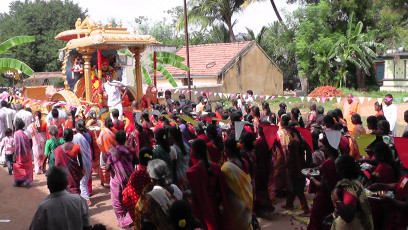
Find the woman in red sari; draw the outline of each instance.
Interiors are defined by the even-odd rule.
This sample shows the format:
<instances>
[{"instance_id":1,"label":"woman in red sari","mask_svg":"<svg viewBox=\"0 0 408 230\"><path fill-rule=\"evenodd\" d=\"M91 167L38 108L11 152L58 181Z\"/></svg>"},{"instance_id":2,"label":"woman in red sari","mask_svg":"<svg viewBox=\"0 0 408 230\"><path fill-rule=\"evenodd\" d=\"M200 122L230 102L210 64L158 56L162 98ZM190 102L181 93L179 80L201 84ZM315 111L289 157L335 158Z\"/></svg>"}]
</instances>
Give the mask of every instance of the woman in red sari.
<instances>
[{"instance_id":1,"label":"woman in red sari","mask_svg":"<svg viewBox=\"0 0 408 230\"><path fill-rule=\"evenodd\" d=\"M316 195L314 199L310 215L310 222L306 230L319 230L330 229L331 225L323 225L323 221L325 217L334 211L334 207L331 201L331 193L339 179L336 171L335 164L335 160L338 156L338 150L332 147L329 143L327 137L324 137L320 142L322 145L322 150L325 154L327 159L325 160L319 168L321 179L319 180L313 177L309 173L307 176L310 180L317 188Z\"/></svg>"},{"instance_id":2,"label":"woman in red sari","mask_svg":"<svg viewBox=\"0 0 408 230\"><path fill-rule=\"evenodd\" d=\"M375 160L379 162L379 163L372 174L371 172L370 180L375 183L384 183L386 184L391 183L395 183L399 177L399 172L394 165L392 161L392 153L388 145L383 142L379 142L374 145L374 152Z\"/></svg>"},{"instance_id":3,"label":"woman in red sari","mask_svg":"<svg viewBox=\"0 0 408 230\"><path fill-rule=\"evenodd\" d=\"M58 118L59 114L58 110L57 109L53 109L51 112L53 119L50 123L50 125L56 125L58 129L58 132L56 136L57 138L58 139L62 138L63 134L63 127L64 119L62 119Z\"/></svg>"},{"instance_id":4,"label":"woman in red sari","mask_svg":"<svg viewBox=\"0 0 408 230\"><path fill-rule=\"evenodd\" d=\"M144 188L152 182L152 181L147 171L147 167L148 161L152 160L153 154L153 150L149 148L145 147L140 150L140 163L138 169L132 173L126 187L122 192L123 196L123 203L126 207L133 221L135 220L135 209L137 202L138 202Z\"/></svg>"},{"instance_id":5,"label":"woman in red sari","mask_svg":"<svg viewBox=\"0 0 408 230\"><path fill-rule=\"evenodd\" d=\"M220 135L218 134L216 125L211 124L207 127L206 131L207 135L210 140L207 144L208 153L211 161L217 163L221 166L224 162L223 153L224 147L222 139Z\"/></svg>"},{"instance_id":6,"label":"woman in red sari","mask_svg":"<svg viewBox=\"0 0 408 230\"><path fill-rule=\"evenodd\" d=\"M369 190L374 191L394 191L394 198L387 196L382 196L382 202L385 209L389 212L385 227L384 229L389 230L406 230L408 226L408 220L407 216L408 208L408 175L403 175L397 183L385 184L380 184L380 183L369 186Z\"/></svg>"},{"instance_id":7,"label":"woman in red sari","mask_svg":"<svg viewBox=\"0 0 408 230\"><path fill-rule=\"evenodd\" d=\"M200 220L203 225L207 226L207 230L227 229L231 229L231 224L229 221L229 209L227 197L227 189L222 175L220 166L217 164L208 160L207 155L207 147L206 142L202 139L196 139L192 144L192 150L194 155L198 162L187 171L187 178L192 190L193 197L192 204L194 216ZM223 207L223 212L219 209L221 204Z\"/></svg>"},{"instance_id":8,"label":"woman in red sari","mask_svg":"<svg viewBox=\"0 0 408 230\"><path fill-rule=\"evenodd\" d=\"M66 129L74 129L75 127L76 119L76 115L75 117L77 109L78 108L71 108L69 112L70 118L67 119L63 124L63 128Z\"/></svg>"},{"instance_id":9,"label":"woman in red sari","mask_svg":"<svg viewBox=\"0 0 408 230\"><path fill-rule=\"evenodd\" d=\"M30 140L24 132L25 123L21 118L17 118L15 123L17 131L14 133L15 153L15 158L16 156L15 162L13 166L14 178L14 185L20 187L20 186L27 187L33 180L33 169L32 156Z\"/></svg>"},{"instance_id":10,"label":"woman in red sari","mask_svg":"<svg viewBox=\"0 0 408 230\"><path fill-rule=\"evenodd\" d=\"M73 129L65 129L63 133L63 138L65 143L56 148L54 152L55 156L55 165L62 167L67 169L68 173L68 180L67 191L74 194L81 194L80 187L80 181L86 172L83 170L83 166L81 150L79 145L72 142L73 138Z\"/></svg>"},{"instance_id":11,"label":"woman in red sari","mask_svg":"<svg viewBox=\"0 0 408 230\"><path fill-rule=\"evenodd\" d=\"M270 214L276 209L273 205L269 194L268 187L268 183L270 179L270 175L272 174L273 165L272 158L272 151L268 145L264 134L262 124L259 127L259 137L256 141L255 152L256 159L255 178L256 185L255 194L255 206L254 206L257 216L262 217L270 217Z\"/></svg>"}]
</instances>

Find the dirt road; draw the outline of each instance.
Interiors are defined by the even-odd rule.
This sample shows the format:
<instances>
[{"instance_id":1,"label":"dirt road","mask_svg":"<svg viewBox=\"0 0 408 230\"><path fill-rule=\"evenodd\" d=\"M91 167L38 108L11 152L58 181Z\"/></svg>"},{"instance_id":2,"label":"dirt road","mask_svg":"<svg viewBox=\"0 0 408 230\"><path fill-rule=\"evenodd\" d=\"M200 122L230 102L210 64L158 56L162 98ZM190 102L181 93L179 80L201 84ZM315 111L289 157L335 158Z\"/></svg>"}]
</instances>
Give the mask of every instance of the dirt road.
<instances>
[{"instance_id":1,"label":"dirt road","mask_svg":"<svg viewBox=\"0 0 408 230\"><path fill-rule=\"evenodd\" d=\"M46 179L44 175L34 175L34 180L30 188L19 188L13 186L13 176L8 174L7 169L0 166L0 230L27 230L40 202L49 194L46 184ZM90 208L91 220L92 225L99 223L104 224L109 229L122 229L117 226L118 222L111 206L110 193L109 189L99 186L99 180L94 173L93 178L93 196L90 198L93 204ZM306 229L306 226L292 220L290 216L278 214L283 210L279 208L285 201L280 198L275 206L277 207L276 215L274 215L272 220L259 219L263 229L283 230Z\"/></svg>"}]
</instances>

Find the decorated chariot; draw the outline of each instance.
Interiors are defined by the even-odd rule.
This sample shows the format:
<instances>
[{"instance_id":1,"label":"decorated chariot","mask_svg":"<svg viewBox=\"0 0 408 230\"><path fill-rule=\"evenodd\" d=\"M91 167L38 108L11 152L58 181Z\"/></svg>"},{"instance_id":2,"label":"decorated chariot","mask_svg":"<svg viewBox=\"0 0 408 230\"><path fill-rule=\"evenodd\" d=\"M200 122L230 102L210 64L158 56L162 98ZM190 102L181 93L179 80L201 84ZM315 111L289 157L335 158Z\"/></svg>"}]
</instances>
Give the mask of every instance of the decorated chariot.
<instances>
[{"instance_id":1,"label":"decorated chariot","mask_svg":"<svg viewBox=\"0 0 408 230\"><path fill-rule=\"evenodd\" d=\"M126 84L127 89L125 99L124 106L128 106L132 100L141 101L143 94L142 81L141 54L145 49L147 45L151 45L160 44L152 35L140 35L128 32L120 23L114 28L110 22L106 27L100 23L96 24L92 19L86 18L85 20L77 19L75 25L75 29L62 32L54 38L58 40L67 41L66 46L61 50L63 61L61 76L64 82L64 89L60 90L56 90L52 85L30 86L24 86L22 96L25 98L30 98L39 101L49 101L48 105L59 103L64 106L70 107L74 106L93 107L101 108L106 107L106 97L101 89L101 85L106 81L105 75L109 74L113 76L115 83L121 84L122 70L118 62L119 59L118 50L128 49L132 54L135 60L135 73L134 85ZM42 106L43 111L45 108L49 110L50 106Z\"/></svg>"}]
</instances>

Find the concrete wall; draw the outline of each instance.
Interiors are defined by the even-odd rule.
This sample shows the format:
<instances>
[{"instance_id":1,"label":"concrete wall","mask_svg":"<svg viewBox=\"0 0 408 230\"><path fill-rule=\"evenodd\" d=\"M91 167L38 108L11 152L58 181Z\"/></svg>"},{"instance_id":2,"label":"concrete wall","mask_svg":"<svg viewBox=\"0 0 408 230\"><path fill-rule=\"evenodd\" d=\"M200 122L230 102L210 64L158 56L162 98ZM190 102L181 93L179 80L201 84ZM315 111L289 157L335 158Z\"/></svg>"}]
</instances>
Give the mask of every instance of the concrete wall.
<instances>
[{"instance_id":1,"label":"concrete wall","mask_svg":"<svg viewBox=\"0 0 408 230\"><path fill-rule=\"evenodd\" d=\"M246 93L247 89L252 89L256 95L283 95L283 74L279 69L267 56L257 44L254 44L240 59L236 61L231 68L227 70L223 79L219 83L217 77L194 77L192 89L196 87L198 91L222 93ZM166 79L160 78L162 79L157 79L158 88L161 89L173 88ZM175 77L179 89L185 89L188 87L182 85L181 78Z\"/></svg>"},{"instance_id":2,"label":"concrete wall","mask_svg":"<svg viewBox=\"0 0 408 230\"><path fill-rule=\"evenodd\" d=\"M254 91L254 94L261 95L283 95L283 74L275 64L271 61L257 44L255 44L234 64L232 68L227 71L223 80L226 93L235 93L239 92L243 93L250 89Z\"/></svg>"},{"instance_id":3,"label":"concrete wall","mask_svg":"<svg viewBox=\"0 0 408 230\"><path fill-rule=\"evenodd\" d=\"M380 87L380 91L403 92L404 92L408 91L408 60L406 59L401 59L395 64L393 59L390 59L385 61L385 67L383 83L384 84Z\"/></svg>"}]
</instances>

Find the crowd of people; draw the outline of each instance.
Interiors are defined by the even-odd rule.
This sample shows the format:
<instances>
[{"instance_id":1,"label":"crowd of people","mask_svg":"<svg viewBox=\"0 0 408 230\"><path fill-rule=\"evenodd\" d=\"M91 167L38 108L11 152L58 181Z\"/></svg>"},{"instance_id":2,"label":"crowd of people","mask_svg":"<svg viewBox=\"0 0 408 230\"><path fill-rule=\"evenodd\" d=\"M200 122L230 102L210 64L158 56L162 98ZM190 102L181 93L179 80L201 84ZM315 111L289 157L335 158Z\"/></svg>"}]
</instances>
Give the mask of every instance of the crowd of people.
<instances>
[{"instance_id":1,"label":"crowd of people","mask_svg":"<svg viewBox=\"0 0 408 230\"><path fill-rule=\"evenodd\" d=\"M9 174L14 176L14 186L29 187L34 175L46 173L48 187L51 193L40 205L29 229L48 229L47 226L59 226L58 229L92 229L89 219L89 208L92 204L92 173L97 173L102 186L109 187L113 209L120 228L151 229L260 229L258 217L270 219L275 211L274 200L285 196L286 201L282 208L292 210L297 196L303 211L301 216L310 217L309 230L332 229L407 229L408 221L405 217L408 212L408 176L393 142L396 132L397 111L390 94L385 97L385 104L375 103L376 114L367 118L365 128L359 110L359 102L349 94L343 108L328 111L312 102L305 123L299 107L288 110L286 103L280 103L280 109L275 113L271 111L269 104L265 101L258 107L249 89L245 98L238 94L228 109L221 102L212 102L205 93L197 98L197 104L189 100L182 93L176 101L171 100L171 91L165 91L165 105L156 104L152 111L141 110L137 101L132 102L132 117L114 108L103 121L97 114L97 108L82 113L73 108L67 112L57 106L44 117L40 111L32 112L30 108L2 101L0 112L1 163L7 166ZM377 137L373 142L363 147L368 156L362 157L356 138L369 132ZM312 143L307 141L297 127L310 129ZM309 207L305 193L314 194L313 205ZM55 222L55 218L65 218L62 225ZM67 205L65 216L55 210L61 210ZM277 132L270 135L270 127L276 127ZM408 111L404 112L405 120L408 124ZM408 137L408 125L402 136ZM103 229L102 225L96 225L93 229ZM392 195L380 191L393 191Z\"/></svg>"}]
</instances>

